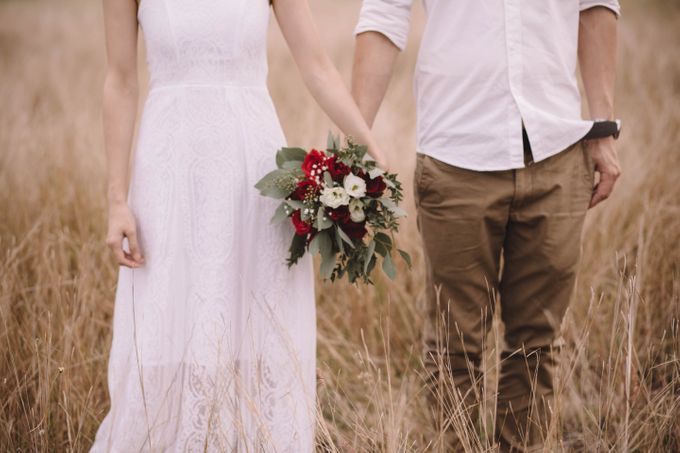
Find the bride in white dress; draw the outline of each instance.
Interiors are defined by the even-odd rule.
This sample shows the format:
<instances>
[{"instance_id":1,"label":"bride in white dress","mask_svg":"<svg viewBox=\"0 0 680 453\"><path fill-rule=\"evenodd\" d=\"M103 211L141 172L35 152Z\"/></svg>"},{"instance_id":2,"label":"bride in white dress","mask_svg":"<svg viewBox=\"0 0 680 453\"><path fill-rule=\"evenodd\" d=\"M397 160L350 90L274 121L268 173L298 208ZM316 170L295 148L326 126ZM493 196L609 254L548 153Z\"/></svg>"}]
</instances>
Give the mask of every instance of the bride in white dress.
<instances>
[{"instance_id":1,"label":"bride in white dress","mask_svg":"<svg viewBox=\"0 0 680 453\"><path fill-rule=\"evenodd\" d=\"M269 224L275 202L259 196L253 184L274 167L274 152L286 143L267 89L266 35L271 8L268 0L140 0L104 0L108 63L104 94L104 127L108 166L109 230L107 240L120 265L107 376L111 406L98 431L91 451L127 453L141 451L311 452L314 448L315 402L315 306L313 272L309 258L289 270L284 262L293 227ZM342 131L369 145L371 154L386 168L385 160L345 85L322 48L306 0L273 0L273 10L309 90ZM150 82L131 170L128 174L137 100L137 27L142 29L146 45Z\"/></svg>"}]
</instances>

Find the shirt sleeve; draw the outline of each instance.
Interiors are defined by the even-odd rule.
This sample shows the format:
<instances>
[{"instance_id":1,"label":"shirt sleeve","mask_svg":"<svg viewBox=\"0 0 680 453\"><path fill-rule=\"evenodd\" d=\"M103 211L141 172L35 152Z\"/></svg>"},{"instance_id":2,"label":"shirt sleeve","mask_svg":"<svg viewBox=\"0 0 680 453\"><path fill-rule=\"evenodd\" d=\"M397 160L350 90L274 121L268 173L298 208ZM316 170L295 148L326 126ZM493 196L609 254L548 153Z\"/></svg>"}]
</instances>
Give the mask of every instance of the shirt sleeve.
<instances>
[{"instance_id":1,"label":"shirt sleeve","mask_svg":"<svg viewBox=\"0 0 680 453\"><path fill-rule=\"evenodd\" d=\"M413 0L364 0L361 10L358 23L353 34L357 35L364 32L371 31L379 32L385 36L401 50L405 49L410 27L411 9Z\"/></svg>"},{"instance_id":2,"label":"shirt sleeve","mask_svg":"<svg viewBox=\"0 0 680 453\"><path fill-rule=\"evenodd\" d=\"M617 17L619 17L621 13L621 8L618 0L580 0L580 12L597 6L602 6L607 8L614 12Z\"/></svg>"}]
</instances>

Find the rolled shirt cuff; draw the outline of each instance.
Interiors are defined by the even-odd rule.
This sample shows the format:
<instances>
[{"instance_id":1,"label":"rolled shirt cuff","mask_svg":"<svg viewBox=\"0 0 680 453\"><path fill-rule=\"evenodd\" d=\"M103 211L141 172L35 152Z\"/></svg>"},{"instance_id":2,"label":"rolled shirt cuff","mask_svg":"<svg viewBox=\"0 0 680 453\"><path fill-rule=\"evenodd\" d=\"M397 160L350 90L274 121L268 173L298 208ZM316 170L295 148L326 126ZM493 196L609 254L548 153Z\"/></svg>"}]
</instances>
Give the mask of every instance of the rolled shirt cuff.
<instances>
[{"instance_id":1,"label":"rolled shirt cuff","mask_svg":"<svg viewBox=\"0 0 680 453\"><path fill-rule=\"evenodd\" d=\"M398 49L403 51L405 49L410 28L411 4L411 0L386 1L364 0L361 10L358 23L354 31L355 35L371 31L380 33L387 37Z\"/></svg>"},{"instance_id":2,"label":"rolled shirt cuff","mask_svg":"<svg viewBox=\"0 0 680 453\"><path fill-rule=\"evenodd\" d=\"M621 14L621 9L620 4L618 0L580 0L580 12L594 7L600 6L605 7L611 10L618 18Z\"/></svg>"}]
</instances>

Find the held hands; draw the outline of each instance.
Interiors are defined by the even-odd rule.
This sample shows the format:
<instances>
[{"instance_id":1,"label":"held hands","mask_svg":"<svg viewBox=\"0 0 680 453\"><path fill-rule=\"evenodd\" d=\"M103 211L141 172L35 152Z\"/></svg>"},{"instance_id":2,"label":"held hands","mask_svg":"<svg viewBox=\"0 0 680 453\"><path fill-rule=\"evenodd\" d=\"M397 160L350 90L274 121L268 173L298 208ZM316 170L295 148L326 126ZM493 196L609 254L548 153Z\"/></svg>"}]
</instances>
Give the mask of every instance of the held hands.
<instances>
[{"instance_id":1,"label":"held hands","mask_svg":"<svg viewBox=\"0 0 680 453\"><path fill-rule=\"evenodd\" d=\"M375 160L379 168L389 173L390 172L390 168L389 161L385 158L377 158L377 156Z\"/></svg>"},{"instance_id":2,"label":"held hands","mask_svg":"<svg viewBox=\"0 0 680 453\"><path fill-rule=\"evenodd\" d=\"M611 195L615 184L621 173L621 169L615 145L615 141L613 137L601 138L603 139L586 140L585 145L587 152L589 152L595 167L595 171L600 175L598 183L593 187L593 194L590 202L589 209L594 207L606 199Z\"/></svg>"},{"instance_id":3,"label":"held hands","mask_svg":"<svg viewBox=\"0 0 680 453\"><path fill-rule=\"evenodd\" d=\"M144 260L139 245L136 230L136 222L134 216L126 203L116 203L109 206L109 226L106 243L112 251L118 264L132 268L138 268L144 264ZM129 252L123 250L123 242L124 238L128 238Z\"/></svg>"},{"instance_id":4,"label":"held hands","mask_svg":"<svg viewBox=\"0 0 680 453\"><path fill-rule=\"evenodd\" d=\"M378 167L386 172L390 172L390 162L385 153L374 143L369 145L368 153L373 160L377 163Z\"/></svg>"}]
</instances>

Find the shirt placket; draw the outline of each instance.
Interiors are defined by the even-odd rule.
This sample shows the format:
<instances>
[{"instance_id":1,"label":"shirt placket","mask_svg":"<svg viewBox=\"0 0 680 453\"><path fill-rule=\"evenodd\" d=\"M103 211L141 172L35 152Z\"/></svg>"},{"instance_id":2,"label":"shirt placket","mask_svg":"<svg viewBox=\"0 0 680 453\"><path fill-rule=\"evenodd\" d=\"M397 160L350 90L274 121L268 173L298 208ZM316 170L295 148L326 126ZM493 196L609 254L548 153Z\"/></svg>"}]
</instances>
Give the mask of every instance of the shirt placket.
<instances>
[{"instance_id":1,"label":"shirt placket","mask_svg":"<svg viewBox=\"0 0 680 453\"><path fill-rule=\"evenodd\" d=\"M521 104L523 84L522 82L523 74L523 57L521 4L522 0L505 0L505 35L507 59L507 65L510 92L521 117ZM524 165L524 155L521 131L521 120L511 115L508 119L508 142L511 162L515 167Z\"/></svg>"}]
</instances>

